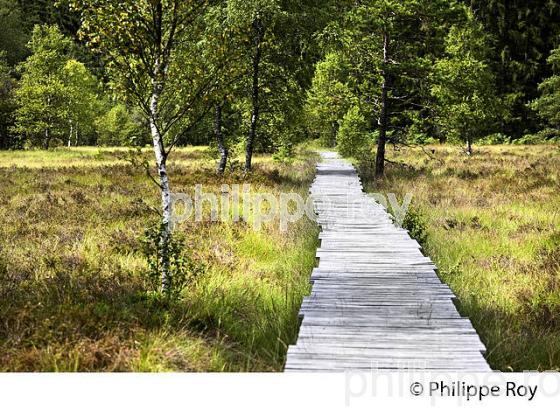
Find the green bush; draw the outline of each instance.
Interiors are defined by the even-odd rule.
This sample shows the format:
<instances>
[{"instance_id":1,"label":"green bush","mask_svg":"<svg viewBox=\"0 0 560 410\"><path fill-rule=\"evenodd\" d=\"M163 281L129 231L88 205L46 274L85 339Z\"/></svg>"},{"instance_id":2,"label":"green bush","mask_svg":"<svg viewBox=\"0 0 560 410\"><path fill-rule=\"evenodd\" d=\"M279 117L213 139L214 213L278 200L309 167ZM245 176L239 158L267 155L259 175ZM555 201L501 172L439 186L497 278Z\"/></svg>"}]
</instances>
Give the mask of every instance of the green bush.
<instances>
[{"instance_id":1,"label":"green bush","mask_svg":"<svg viewBox=\"0 0 560 410\"><path fill-rule=\"evenodd\" d=\"M167 253L169 260L169 269L171 280L171 297L178 298L183 290L195 281L204 271L204 265L193 261L192 255L188 254L184 236L179 233L173 233L167 245ZM146 230L143 238L141 238L142 247L142 251L148 262L148 269L143 274L148 292L157 293L161 287L161 267L164 248L161 242L163 230L158 225L154 225Z\"/></svg>"},{"instance_id":2,"label":"green bush","mask_svg":"<svg viewBox=\"0 0 560 410\"><path fill-rule=\"evenodd\" d=\"M339 153L346 157L353 157L358 159L362 159L368 157L372 150L372 138L371 134L367 132L367 123L364 117L360 111L359 107L354 106L348 110L342 121L337 137L337 145Z\"/></svg>"},{"instance_id":3,"label":"green bush","mask_svg":"<svg viewBox=\"0 0 560 410\"><path fill-rule=\"evenodd\" d=\"M501 133L494 133L482 138L479 142L482 145L490 145L507 144L511 142L511 138L506 135Z\"/></svg>"},{"instance_id":4,"label":"green bush","mask_svg":"<svg viewBox=\"0 0 560 410\"><path fill-rule=\"evenodd\" d=\"M289 143L286 143L286 144L279 146L276 151L272 156L273 160L277 161L278 162L288 162L293 159L294 156L293 145Z\"/></svg>"},{"instance_id":5,"label":"green bush","mask_svg":"<svg viewBox=\"0 0 560 410\"><path fill-rule=\"evenodd\" d=\"M410 207L407 212L402 224L402 227L408 231L411 237L415 239L421 246L425 246L428 239L427 224L422 214L414 208Z\"/></svg>"},{"instance_id":6,"label":"green bush","mask_svg":"<svg viewBox=\"0 0 560 410\"><path fill-rule=\"evenodd\" d=\"M514 141L515 144L522 145L530 145L547 144L560 142L560 131L551 128L547 128L535 134L529 134L522 137Z\"/></svg>"},{"instance_id":7,"label":"green bush","mask_svg":"<svg viewBox=\"0 0 560 410\"><path fill-rule=\"evenodd\" d=\"M425 133L415 133L411 135L408 135L408 141L415 144L424 145L431 145L438 144L441 142L440 141Z\"/></svg>"},{"instance_id":8,"label":"green bush","mask_svg":"<svg viewBox=\"0 0 560 410\"><path fill-rule=\"evenodd\" d=\"M136 145L135 142L143 143L143 137L144 131L142 125L135 120L125 105L121 104L117 104L102 116L96 120L96 127L98 135L98 144L104 146L117 146Z\"/></svg>"}]
</instances>

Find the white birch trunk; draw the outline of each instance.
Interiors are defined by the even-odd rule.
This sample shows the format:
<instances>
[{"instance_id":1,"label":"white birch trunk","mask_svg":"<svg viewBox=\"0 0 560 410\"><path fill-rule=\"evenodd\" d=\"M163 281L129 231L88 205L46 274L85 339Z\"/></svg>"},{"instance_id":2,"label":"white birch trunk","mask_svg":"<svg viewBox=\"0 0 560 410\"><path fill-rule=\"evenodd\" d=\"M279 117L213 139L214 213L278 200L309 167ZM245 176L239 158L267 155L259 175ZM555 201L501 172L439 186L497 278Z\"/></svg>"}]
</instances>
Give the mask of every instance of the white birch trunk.
<instances>
[{"instance_id":1,"label":"white birch trunk","mask_svg":"<svg viewBox=\"0 0 560 410\"><path fill-rule=\"evenodd\" d=\"M71 141L73 134L73 126L71 121L70 124L70 129L67 145L69 149L71 146Z\"/></svg>"},{"instance_id":2,"label":"white birch trunk","mask_svg":"<svg viewBox=\"0 0 560 410\"><path fill-rule=\"evenodd\" d=\"M171 234L171 194L167 172L166 163L166 155L162 138L158 125L159 109L159 101L163 89L162 84L158 78L159 74L156 74L153 84L153 89L150 104L150 128L153 141L154 152L158 171L161 191L162 211L161 238L160 242L161 250L161 289L163 293L168 293L171 288L171 278L169 270L169 260L168 247ZM156 62L155 73L160 72L159 63Z\"/></svg>"},{"instance_id":3,"label":"white birch trunk","mask_svg":"<svg viewBox=\"0 0 560 410\"><path fill-rule=\"evenodd\" d=\"M45 131L45 136L44 149L49 149L50 141L50 137L49 128L46 128Z\"/></svg>"}]
</instances>

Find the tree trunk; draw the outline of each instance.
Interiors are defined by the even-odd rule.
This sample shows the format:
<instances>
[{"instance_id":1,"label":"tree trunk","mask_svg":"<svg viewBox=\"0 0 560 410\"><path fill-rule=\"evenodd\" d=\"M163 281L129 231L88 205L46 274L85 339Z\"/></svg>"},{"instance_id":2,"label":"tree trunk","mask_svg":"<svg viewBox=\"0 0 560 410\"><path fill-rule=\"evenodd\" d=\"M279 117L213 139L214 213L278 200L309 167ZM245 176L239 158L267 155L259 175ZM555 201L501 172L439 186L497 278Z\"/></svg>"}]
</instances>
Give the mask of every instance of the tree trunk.
<instances>
[{"instance_id":1,"label":"tree trunk","mask_svg":"<svg viewBox=\"0 0 560 410\"><path fill-rule=\"evenodd\" d=\"M467 137L467 145L466 149L468 157L469 156L471 156L473 152L472 145L472 141L470 137Z\"/></svg>"},{"instance_id":2,"label":"tree trunk","mask_svg":"<svg viewBox=\"0 0 560 410\"><path fill-rule=\"evenodd\" d=\"M218 148L220 155L220 159L217 170L218 173L223 174L225 170L227 164L228 158L228 151L225 145L223 132L222 131L222 105L218 104L215 109L214 130Z\"/></svg>"},{"instance_id":3,"label":"tree trunk","mask_svg":"<svg viewBox=\"0 0 560 410\"><path fill-rule=\"evenodd\" d=\"M384 32L383 43L383 63L382 78L383 78L381 94L381 110L379 122L379 134L376 159L375 176L378 178L383 177L385 166L385 149L387 137L388 113L388 99L389 77L387 70L387 66L389 59L388 55L389 43L389 36L387 32Z\"/></svg>"},{"instance_id":4,"label":"tree trunk","mask_svg":"<svg viewBox=\"0 0 560 410\"><path fill-rule=\"evenodd\" d=\"M45 130L45 134L44 149L47 150L49 149L50 143L50 135L49 130L47 127Z\"/></svg>"},{"instance_id":5,"label":"tree trunk","mask_svg":"<svg viewBox=\"0 0 560 410\"><path fill-rule=\"evenodd\" d=\"M260 87L259 82L261 54L262 53L261 46L264 34L264 29L261 22L258 18L254 21L253 26L256 34L255 41L255 53L253 57L252 82L252 105L251 122L246 147L246 153L245 170L249 172L252 168L252 160L254 141L255 141L260 109L259 102L259 97Z\"/></svg>"},{"instance_id":6,"label":"tree trunk","mask_svg":"<svg viewBox=\"0 0 560 410\"><path fill-rule=\"evenodd\" d=\"M332 148L336 148L337 144L337 122L335 121L334 120L331 124L331 146Z\"/></svg>"},{"instance_id":7,"label":"tree trunk","mask_svg":"<svg viewBox=\"0 0 560 410\"><path fill-rule=\"evenodd\" d=\"M79 146L78 145L79 139L78 123L76 123L75 132L75 147Z\"/></svg>"},{"instance_id":8,"label":"tree trunk","mask_svg":"<svg viewBox=\"0 0 560 410\"><path fill-rule=\"evenodd\" d=\"M169 243L171 236L171 194L166 166L167 154L164 149L164 144L159 127L159 100L163 91L163 82L161 79L161 73L158 61L156 66L154 79L152 83L152 94L150 102L150 116L149 121L155 156L159 177L159 183L161 192L162 212L162 219L160 235L161 267L161 287L162 293L167 294L171 291L171 282L169 252Z\"/></svg>"},{"instance_id":9,"label":"tree trunk","mask_svg":"<svg viewBox=\"0 0 560 410\"><path fill-rule=\"evenodd\" d=\"M71 141L73 134L73 126L71 121L70 124L70 130L68 139L67 143L67 147L70 148L71 146Z\"/></svg>"}]
</instances>

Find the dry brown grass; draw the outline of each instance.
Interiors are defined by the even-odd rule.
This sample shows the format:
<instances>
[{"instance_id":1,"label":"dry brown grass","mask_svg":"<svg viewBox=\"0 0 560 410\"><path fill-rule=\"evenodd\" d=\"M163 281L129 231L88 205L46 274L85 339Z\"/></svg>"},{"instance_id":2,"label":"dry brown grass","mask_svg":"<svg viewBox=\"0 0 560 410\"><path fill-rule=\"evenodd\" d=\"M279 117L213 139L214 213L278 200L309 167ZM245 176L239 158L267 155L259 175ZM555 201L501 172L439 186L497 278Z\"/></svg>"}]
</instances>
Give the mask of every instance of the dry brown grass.
<instances>
[{"instance_id":1,"label":"dry brown grass","mask_svg":"<svg viewBox=\"0 0 560 410\"><path fill-rule=\"evenodd\" d=\"M475 327L488 347L487 359L493 368L503 370L560 369L560 146L549 145L545 146L479 146L472 157L466 157L458 147L444 146L427 147L428 156L419 148L406 148L396 151L389 151L389 158L410 166L389 165L386 179L376 184L369 182L368 190L397 193L400 197L409 192L414 195L413 207L423 215L428 236L425 251L438 265L441 278L450 285L457 295L461 312L471 318ZM362 172L368 178L368 169L363 167Z\"/></svg>"}]
</instances>

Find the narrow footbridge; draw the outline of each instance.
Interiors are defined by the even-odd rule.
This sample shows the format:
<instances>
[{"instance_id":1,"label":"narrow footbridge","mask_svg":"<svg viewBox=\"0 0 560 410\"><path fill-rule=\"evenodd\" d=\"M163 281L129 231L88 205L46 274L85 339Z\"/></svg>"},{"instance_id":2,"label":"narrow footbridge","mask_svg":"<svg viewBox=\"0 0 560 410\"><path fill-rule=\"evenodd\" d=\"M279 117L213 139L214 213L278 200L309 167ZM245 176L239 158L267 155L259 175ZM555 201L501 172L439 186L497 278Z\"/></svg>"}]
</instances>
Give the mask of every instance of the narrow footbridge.
<instances>
[{"instance_id":1,"label":"narrow footbridge","mask_svg":"<svg viewBox=\"0 0 560 410\"><path fill-rule=\"evenodd\" d=\"M332 152L325 152L322 156L316 179L311 188L319 223L322 229L320 235L321 245L317 252L319 264L312 274L312 290L310 296L304 299L300 312L302 320L297 344L289 347L285 371L343 371L347 370L444 371L491 371L483 355L485 348L468 319L460 316L453 302L455 295L437 276L433 262L421 253L419 244L408 235L407 231L396 226L384 208L363 192L360 180L353 166Z\"/></svg>"}]
</instances>

